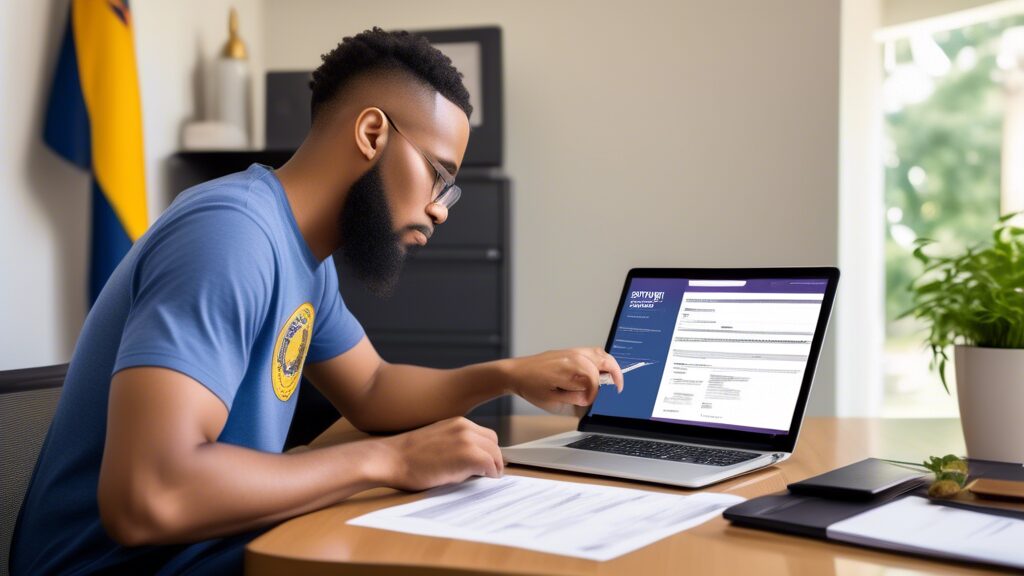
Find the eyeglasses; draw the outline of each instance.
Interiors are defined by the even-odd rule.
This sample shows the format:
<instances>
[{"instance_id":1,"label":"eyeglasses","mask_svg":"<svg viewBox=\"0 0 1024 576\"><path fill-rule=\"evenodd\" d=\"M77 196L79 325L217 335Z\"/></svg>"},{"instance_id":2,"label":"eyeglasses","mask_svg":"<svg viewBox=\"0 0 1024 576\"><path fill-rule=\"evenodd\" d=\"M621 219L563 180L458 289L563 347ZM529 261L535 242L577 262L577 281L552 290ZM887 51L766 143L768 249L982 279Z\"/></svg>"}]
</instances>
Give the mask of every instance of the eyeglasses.
<instances>
[{"instance_id":1,"label":"eyeglasses","mask_svg":"<svg viewBox=\"0 0 1024 576\"><path fill-rule=\"evenodd\" d=\"M431 203L435 203L449 209L457 203L461 196L461 188L454 183L455 178L447 169L431 156L427 154L400 130L398 126L387 113L381 110L385 117L391 124L397 133L401 135L429 164L434 169L436 176L431 192Z\"/></svg>"}]
</instances>

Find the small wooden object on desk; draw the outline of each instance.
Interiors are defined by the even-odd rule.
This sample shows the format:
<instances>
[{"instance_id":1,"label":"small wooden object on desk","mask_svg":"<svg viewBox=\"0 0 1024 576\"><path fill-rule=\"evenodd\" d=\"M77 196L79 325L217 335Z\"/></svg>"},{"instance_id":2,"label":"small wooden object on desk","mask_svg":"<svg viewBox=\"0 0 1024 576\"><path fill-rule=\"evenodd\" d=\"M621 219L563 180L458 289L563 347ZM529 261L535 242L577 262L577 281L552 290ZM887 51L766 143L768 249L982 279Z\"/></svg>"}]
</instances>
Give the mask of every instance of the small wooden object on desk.
<instances>
[{"instance_id":1,"label":"small wooden object on desk","mask_svg":"<svg viewBox=\"0 0 1024 576\"><path fill-rule=\"evenodd\" d=\"M981 498L988 499L1024 502L1024 482L1018 481L1005 480L985 478L979 478L970 484L968 488L973 494Z\"/></svg>"}]
</instances>

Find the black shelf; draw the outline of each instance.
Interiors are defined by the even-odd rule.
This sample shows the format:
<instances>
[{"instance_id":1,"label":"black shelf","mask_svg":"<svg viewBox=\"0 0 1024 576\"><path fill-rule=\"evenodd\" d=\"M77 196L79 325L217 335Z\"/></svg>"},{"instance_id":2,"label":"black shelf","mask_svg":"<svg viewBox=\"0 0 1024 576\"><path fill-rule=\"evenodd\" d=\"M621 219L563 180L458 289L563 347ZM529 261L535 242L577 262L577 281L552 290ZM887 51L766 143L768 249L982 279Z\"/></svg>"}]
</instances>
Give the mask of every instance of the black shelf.
<instances>
[{"instance_id":1,"label":"black shelf","mask_svg":"<svg viewBox=\"0 0 1024 576\"><path fill-rule=\"evenodd\" d=\"M257 162L275 167L283 165L296 150L290 149L281 149L279 150L199 150L181 151L176 154L177 157L187 162L193 163L198 162L214 166L225 168L241 165L243 169L253 162Z\"/></svg>"}]
</instances>

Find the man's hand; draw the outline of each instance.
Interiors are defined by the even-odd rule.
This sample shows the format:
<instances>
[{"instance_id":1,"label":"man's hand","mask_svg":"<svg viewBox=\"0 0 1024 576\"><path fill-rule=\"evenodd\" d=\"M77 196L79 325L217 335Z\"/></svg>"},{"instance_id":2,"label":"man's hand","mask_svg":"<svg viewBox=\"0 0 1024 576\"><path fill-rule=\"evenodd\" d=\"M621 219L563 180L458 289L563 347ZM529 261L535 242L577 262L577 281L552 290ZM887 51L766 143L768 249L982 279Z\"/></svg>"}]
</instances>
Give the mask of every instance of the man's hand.
<instances>
[{"instance_id":1,"label":"man's hand","mask_svg":"<svg viewBox=\"0 0 1024 576\"><path fill-rule=\"evenodd\" d=\"M578 407L586 407L593 403L599 389L601 372L609 373L619 393L623 388L623 376L620 368L614 357L599 348L574 348L554 351L511 360L511 390L533 404L551 413L580 415Z\"/></svg>"},{"instance_id":2,"label":"man's hand","mask_svg":"<svg viewBox=\"0 0 1024 576\"><path fill-rule=\"evenodd\" d=\"M497 436L493 430L478 425L463 417L454 417L405 433L378 440L386 450L381 480L385 485L403 490L418 491L441 485L460 482L472 476L500 477L504 469L504 462L497 443Z\"/></svg>"}]
</instances>

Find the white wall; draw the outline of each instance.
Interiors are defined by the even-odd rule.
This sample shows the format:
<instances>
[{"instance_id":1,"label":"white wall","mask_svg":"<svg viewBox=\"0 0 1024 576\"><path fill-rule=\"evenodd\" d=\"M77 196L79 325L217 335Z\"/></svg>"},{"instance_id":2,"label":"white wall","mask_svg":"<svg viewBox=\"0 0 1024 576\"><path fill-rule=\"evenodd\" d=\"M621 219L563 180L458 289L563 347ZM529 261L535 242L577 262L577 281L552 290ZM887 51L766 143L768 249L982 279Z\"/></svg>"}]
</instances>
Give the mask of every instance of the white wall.
<instances>
[{"instance_id":1,"label":"white wall","mask_svg":"<svg viewBox=\"0 0 1024 576\"><path fill-rule=\"evenodd\" d=\"M881 46L873 37L879 28L882 14L882 0L860 0L842 3L840 141L839 250L841 267L844 276L837 300L837 340L844 344L837 352L836 413L841 416L877 416L881 410L884 383L883 356L885 322L884 209L881 149L883 114L881 108L882 67Z\"/></svg>"},{"instance_id":2,"label":"white wall","mask_svg":"<svg viewBox=\"0 0 1024 576\"><path fill-rule=\"evenodd\" d=\"M84 316L86 297L86 245L89 196L89 179L44 147L41 138L43 117L60 39L66 22L67 2L20 2L5 0L0 25L0 166L0 325L0 370L62 362L68 358Z\"/></svg>"},{"instance_id":3,"label":"white wall","mask_svg":"<svg viewBox=\"0 0 1024 576\"><path fill-rule=\"evenodd\" d=\"M322 0L265 0L265 62L268 69L312 69L341 38L369 27L420 29L494 23L503 27L507 132L506 172L513 178L514 353L525 354L567 345L603 345L625 271L635 266L829 265L837 262L839 2L819 0L637 1L525 0L514 2L389 0L374 2ZM834 412L832 346L829 342L812 401L813 413Z\"/></svg>"},{"instance_id":4,"label":"white wall","mask_svg":"<svg viewBox=\"0 0 1024 576\"><path fill-rule=\"evenodd\" d=\"M90 195L88 176L59 158L42 144L41 133L57 53L67 20L69 0L30 2L4 0L0 20L0 39L3 49L0 74L0 255L0 320L5 328L0 331L0 370L66 362L70 357L87 309L86 280L88 255ZM142 98L147 188L150 211L153 218L163 210L174 192L168 189L167 161L179 148L181 123L196 115L197 99L193 88L199 62L216 54L227 37L228 6L236 5L241 13L241 34L248 43L254 68L255 126L262 135L262 75L261 71L262 4L260 0L183 0L179 1L139 0L132 3L136 52Z\"/></svg>"},{"instance_id":5,"label":"white wall","mask_svg":"<svg viewBox=\"0 0 1024 576\"><path fill-rule=\"evenodd\" d=\"M839 4L837 0L596 2L580 0L489 2L466 0L360 2L321 0L246 0L239 3L243 34L254 56L255 118L262 118L262 69L311 69L343 37L373 25L417 29L495 23L504 29L507 140L506 171L514 179L514 352L522 355L560 346L603 344L625 269L634 266L818 265L836 263L838 127ZM38 133L66 7L65 0L55 3L19 3L18 19L2 19L4 50L0 90L4 112L0 180L0 264L5 272L0 315L8 329L0 331L0 369L66 361L84 316L87 180L40 146ZM146 139L147 178L153 212L161 210L168 200L166 161L177 148L181 123L195 114L194 78L198 59L219 50L228 0L167 2L140 0L133 3ZM832 345L828 343L812 402L812 412L831 413L834 408Z\"/></svg>"}]
</instances>

